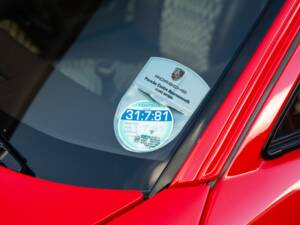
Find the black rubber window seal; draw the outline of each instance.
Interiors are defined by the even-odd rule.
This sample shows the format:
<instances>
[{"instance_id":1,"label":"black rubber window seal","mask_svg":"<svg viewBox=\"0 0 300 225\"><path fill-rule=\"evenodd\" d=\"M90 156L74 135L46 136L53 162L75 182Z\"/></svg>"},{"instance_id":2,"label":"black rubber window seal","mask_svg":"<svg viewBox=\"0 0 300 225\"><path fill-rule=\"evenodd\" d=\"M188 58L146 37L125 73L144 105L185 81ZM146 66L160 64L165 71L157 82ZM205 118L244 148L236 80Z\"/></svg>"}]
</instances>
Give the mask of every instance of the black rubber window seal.
<instances>
[{"instance_id":1,"label":"black rubber window seal","mask_svg":"<svg viewBox=\"0 0 300 225\"><path fill-rule=\"evenodd\" d=\"M295 150L299 148L300 148L300 128L290 133L277 137L276 136L281 126L282 126L289 111L293 105L296 99L297 95L300 91L300 81L298 81L298 83L294 89L290 97L286 106L280 116L273 130L265 147L262 152L262 155L264 159L269 160L277 158L288 152Z\"/></svg>"}]
</instances>

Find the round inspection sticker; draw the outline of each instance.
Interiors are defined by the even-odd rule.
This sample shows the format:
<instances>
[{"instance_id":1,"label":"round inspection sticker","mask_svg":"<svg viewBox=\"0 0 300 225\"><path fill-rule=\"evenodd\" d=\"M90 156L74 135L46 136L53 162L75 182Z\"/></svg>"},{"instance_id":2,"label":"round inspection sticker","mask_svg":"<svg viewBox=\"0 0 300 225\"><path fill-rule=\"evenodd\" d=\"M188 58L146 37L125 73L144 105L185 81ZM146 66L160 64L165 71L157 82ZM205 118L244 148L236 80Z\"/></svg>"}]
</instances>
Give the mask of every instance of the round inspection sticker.
<instances>
[{"instance_id":1,"label":"round inspection sticker","mask_svg":"<svg viewBox=\"0 0 300 225\"><path fill-rule=\"evenodd\" d=\"M141 153L151 152L160 148L167 142L172 132L173 128L173 116L171 110L167 107L155 102L149 101L138 101L126 107L122 113L119 119L118 124L118 133L121 140L125 147L130 151Z\"/></svg>"}]
</instances>

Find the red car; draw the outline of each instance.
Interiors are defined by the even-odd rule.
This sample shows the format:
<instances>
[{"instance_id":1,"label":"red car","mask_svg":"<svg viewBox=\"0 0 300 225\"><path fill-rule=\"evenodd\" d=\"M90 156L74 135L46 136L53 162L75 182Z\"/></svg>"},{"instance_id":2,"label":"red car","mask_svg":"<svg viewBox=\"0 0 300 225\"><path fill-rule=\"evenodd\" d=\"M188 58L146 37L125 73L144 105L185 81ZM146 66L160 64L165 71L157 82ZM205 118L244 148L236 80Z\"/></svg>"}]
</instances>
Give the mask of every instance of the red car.
<instances>
[{"instance_id":1,"label":"red car","mask_svg":"<svg viewBox=\"0 0 300 225\"><path fill-rule=\"evenodd\" d=\"M0 4L0 131L0 225L83 224L139 225L185 225L300 224L300 43L300 0L262 0L258 1L240 0L88 0L84 1L64 0L3 0Z\"/></svg>"}]
</instances>

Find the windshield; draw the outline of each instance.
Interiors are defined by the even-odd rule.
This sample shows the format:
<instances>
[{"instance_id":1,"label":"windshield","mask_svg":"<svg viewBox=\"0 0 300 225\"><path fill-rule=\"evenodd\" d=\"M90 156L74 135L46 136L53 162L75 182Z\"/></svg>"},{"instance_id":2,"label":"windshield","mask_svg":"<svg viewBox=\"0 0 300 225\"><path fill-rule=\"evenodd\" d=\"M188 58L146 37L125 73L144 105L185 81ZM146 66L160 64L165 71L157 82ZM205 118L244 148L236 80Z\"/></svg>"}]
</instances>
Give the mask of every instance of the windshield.
<instances>
[{"instance_id":1,"label":"windshield","mask_svg":"<svg viewBox=\"0 0 300 225\"><path fill-rule=\"evenodd\" d=\"M1 86L0 109L0 126L4 134L25 158L37 177L63 183L93 187L124 189L150 190L159 177L176 150L177 142L186 130L186 124L218 81L261 14L269 0L256 1L240 0L229 1L225 0L88 0L84 1L58 0L45 1L31 0L8 0L0 2L0 43L2 51L0 58L0 81Z\"/></svg>"}]
</instances>

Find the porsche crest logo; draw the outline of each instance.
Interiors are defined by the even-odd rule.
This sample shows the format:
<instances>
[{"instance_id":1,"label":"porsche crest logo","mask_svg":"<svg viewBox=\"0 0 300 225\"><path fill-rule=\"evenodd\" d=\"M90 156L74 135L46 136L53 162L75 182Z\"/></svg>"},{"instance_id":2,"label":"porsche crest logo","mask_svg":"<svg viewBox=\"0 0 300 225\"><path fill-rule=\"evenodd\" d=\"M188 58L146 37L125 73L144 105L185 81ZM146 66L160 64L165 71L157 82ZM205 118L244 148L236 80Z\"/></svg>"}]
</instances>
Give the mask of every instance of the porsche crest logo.
<instances>
[{"instance_id":1,"label":"porsche crest logo","mask_svg":"<svg viewBox=\"0 0 300 225\"><path fill-rule=\"evenodd\" d=\"M185 71L179 68L175 68L171 75L171 77L173 81L177 81L179 80L184 76L185 72Z\"/></svg>"}]
</instances>

